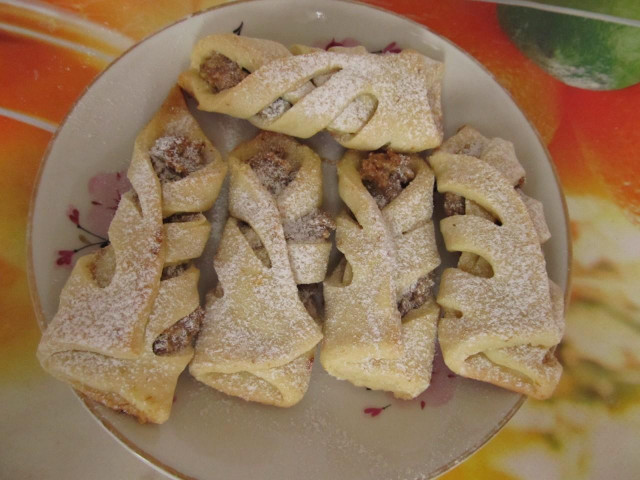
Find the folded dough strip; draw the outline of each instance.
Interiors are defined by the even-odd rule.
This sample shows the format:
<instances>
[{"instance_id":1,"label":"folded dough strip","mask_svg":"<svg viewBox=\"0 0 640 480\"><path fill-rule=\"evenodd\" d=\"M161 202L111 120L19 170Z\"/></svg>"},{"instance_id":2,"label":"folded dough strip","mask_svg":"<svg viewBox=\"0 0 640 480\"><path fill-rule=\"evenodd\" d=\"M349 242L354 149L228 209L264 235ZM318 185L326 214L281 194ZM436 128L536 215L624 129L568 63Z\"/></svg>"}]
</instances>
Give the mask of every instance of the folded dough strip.
<instances>
[{"instance_id":1,"label":"folded dough strip","mask_svg":"<svg viewBox=\"0 0 640 480\"><path fill-rule=\"evenodd\" d=\"M135 192L124 194L109 230L111 245L97 252L79 259L62 293L59 310L44 335L38 350L38 356L45 369L87 396L111 408L132 414L142 422L162 423L168 419L178 377L192 358L193 349L189 341L176 347L175 351L156 354L156 342L168 329L175 328L185 319L197 321L200 304L198 290L199 271L186 263L202 253L210 228L200 209L214 202L226 172L226 167L219 154L206 138L188 111L180 89L175 87L152 120L137 137L129 174ZM151 278L154 291L148 312L138 317L142 327L142 337L136 355L123 355L115 348L96 351L88 344L62 345L51 340L51 336L60 330L66 331L75 326L68 321L69 305L77 305L79 293L88 285L99 293L86 301L89 306L97 301L106 301L113 317L129 321L127 306L136 302L144 285L124 284L123 300L107 295L122 282L117 272L128 267ZM169 148L162 151L176 162L187 150L176 152L174 146L198 146L202 164L179 179L168 180L166 172L159 171L156 157L160 154L158 144ZM134 235L144 223L135 217L123 216L128 211L146 213L152 204L155 236ZM150 238L158 242L158 257L153 269L143 262L144 257L138 250L149 246ZM177 211L183 216L173 216L168 223L162 223L162 218ZM119 324L111 321L112 336L119 333ZM103 334L88 326L90 337ZM123 258L137 254L129 263L123 265ZM90 308L84 312L74 311L90 319L86 312L96 313ZM146 188L140 188L140 175L145 181ZM192 212L186 216L181 212Z\"/></svg>"},{"instance_id":2,"label":"folded dough strip","mask_svg":"<svg viewBox=\"0 0 640 480\"><path fill-rule=\"evenodd\" d=\"M229 204L230 212L214 262L220 286L209 295L203 328L196 345L196 353L189 369L196 379L223 392L248 400L284 407L300 402L308 387L315 346L323 336L298 295L297 283L307 270L324 279L330 245L327 239L313 239L307 245L315 253L293 260L283 225L285 219L295 221L316 210L320 206L322 195L321 159L309 148L281 135L263 133L254 139L236 148L229 156L230 176ZM265 165L250 164L262 155L265 162L274 162L274 151L296 164L298 168L281 191L274 193L268 189L256 172ZM267 266L259 257L242 229L258 237L259 247L268 261Z\"/></svg>"},{"instance_id":3,"label":"folded dough strip","mask_svg":"<svg viewBox=\"0 0 640 480\"><path fill-rule=\"evenodd\" d=\"M373 150L386 145L398 151L420 151L441 144L443 133L440 99L443 65L412 50L404 50L398 54L355 54L349 51L314 51L293 56L288 52L263 63L234 86L215 92L199 74L205 55L202 51L209 47L208 53L216 51L219 35L201 39L192 52L190 69L181 75L179 84L197 99L200 109L247 119L260 128L303 138L307 138L329 127L338 142L350 149ZM353 125L354 118L360 118L361 108L352 104L363 97L374 99L375 111L362 117L357 132L350 126L347 131L339 131L340 125ZM236 42L238 51L244 52L243 42L261 42L257 39L233 38L226 36L224 42ZM230 47L224 55L242 65L243 58ZM314 88L310 81L323 77L325 81ZM344 114L343 120L336 120Z\"/></svg>"},{"instance_id":4,"label":"folded dough strip","mask_svg":"<svg viewBox=\"0 0 640 480\"><path fill-rule=\"evenodd\" d=\"M561 367L552 353L562 336L562 297L547 277L545 260L540 246L541 236L522 197L513 187L513 179L521 174L516 167L510 170L516 174L511 176L496 168L497 161L504 161L504 154L494 163L469 155L448 153L442 149L428 159L435 170L439 192L450 192L465 198L473 210L464 215L453 215L442 220L441 229L448 250L464 252L459 267L467 269L470 254L479 256L486 265L479 268L484 274L448 268L443 272L437 302L446 309L438 331L443 356L449 368L461 375L490 382L534 397L545 398L551 394L559 378ZM474 153L474 143L464 138L465 146L459 150L474 154L487 149L481 146Z\"/></svg>"},{"instance_id":5,"label":"folded dough strip","mask_svg":"<svg viewBox=\"0 0 640 480\"><path fill-rule=\"evenodd\" d=\"M406 157L414 177L392 200L381 208L363 182L359 169L366 156L364 152L348 151L338 165L339 193L356 220L347 211L337 218L336 242L345 259L324 283L326 316L320 360L330 374L359 386L391 391L399 398L413 398L426 389L430 382L439 309L429 292L419 306L410 309L402 319L398 305L402 298L423 282L428 282L429 290L433 282L428 276L440 263L435 243L432 215L433 172L422 159L415 155Z\"/></svg>"}]
</instances>

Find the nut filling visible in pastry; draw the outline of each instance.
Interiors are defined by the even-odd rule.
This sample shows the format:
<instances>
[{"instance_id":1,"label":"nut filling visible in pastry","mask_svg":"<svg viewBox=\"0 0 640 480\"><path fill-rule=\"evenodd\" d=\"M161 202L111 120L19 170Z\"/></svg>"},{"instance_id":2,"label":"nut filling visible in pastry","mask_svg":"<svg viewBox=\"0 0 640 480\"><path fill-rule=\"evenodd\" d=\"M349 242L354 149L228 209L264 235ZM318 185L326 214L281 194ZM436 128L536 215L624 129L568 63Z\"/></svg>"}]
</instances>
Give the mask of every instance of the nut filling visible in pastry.
<instances>
[{"instance_id":1,"label":"nut filling visible in pastry","mask_svg":"<svg viewBox=\"0 0 640 480\"><path fill-rule=\"evenodd\" d=\"M201 213L195 212L196 213L190 212L192 213L177 213L170 216L164 219L162 223L173 223L190 222L195 221L200 218Z\"/></svg>"},{"instance_id":2,"label":"nut filling visible in pastry","mask_svg":"<svg viewBox=\"0 0 640 480\"><path fill-rule=\"evenodd\" d=\"M310 284L298 285L298 294L304 306L312 318L318 322L321 322L324 315L324 300L322 292L322 287L321 283Z\"/></svg>"},{"instance_id":3,"label":"nut filling visible in pastry","mask_svg":"<svg viewBox=\"0 0 640 480\"><path fill-rule=\"evenodd\" d=\"M238 64L227 57L214 51L210 56L206 58L200 66L199 73L201 77L205 80L214 94L227 89L233 87L242 81L249 73Z\"/></svg>"},{"instance_id":4,"label":"nut filling visible in pastry","mask_svg":"<svg viewBox=\"0 0 640 480\"><path fill-rule=\"evenodd\" d=\"M259 137L262 146L261 150L249 158L247 162L251 167L262 184L271 194L277 197L295 178L300 168L300 164L298 160L291 157L288 153L294 141L289 136L268 132L262 132ZM331 231L335 230L335 223L329 214L319 208L301 217L283 223L284 234L287 241L304 242L319 240L326 240L330 237ZM255 244L250 240L252 247L257 252ZM246 235L246 230L242 232Z\"/></svg>"},{"instance_id":5,"label":"nut filling visible in pastry","mask_svg":"<svg viewBox=\"0 0 640 480\"><path fill-rule=\"evenodd\" d=\"M450 192L444 192L444 208L445 216L461 215L465 215L465 201L464 197L454 193Z\"/></svg>"},{"instance_id":6,"label":"nut filling visible in pastry","mask_svg":"<svg viewBox=\"0 0 640 480\"><path fill-rule=\"evenodd\" d=\"M417 154L401 154L392 149L370 152L348 150L338 164L338 188L346 209L336 217L336 246L344 257L323 285L325 305L324 337L319 360L330 375L362 387L393 392L397 398L412 399L429 387L435 350L437 324L440 313L432 295L433 279L432 273L440 263L435 240L435 231L432 219L434 175L428 164Z\"/></svg>"},{"instance_id":7,"label":"nut filling visible in pastry","mask_svg":"<svg viewBox=\"0 0 640 480\"><path fill-rule=\"evenodd\" d=\"M194 345L201 326L204 315L204 311L200 306L191 313L163 331L154 341L152 347L154 354L159 355L172 355L186 348Z\"/></svg>"},{"instance_id":8,"label":"nut filling visible in pastry","mask_svg":"<svg viewBox=\"0 0 640 480\"><path fill-rule=\"evenodd\" d=\"M329 214L323 210L317 209L304 216L294 220L284 222L283 226L285 237L287 241L306 242L316 240L328 240L332 231L336 229L336 224Z\"/></svg>"},{"instance_id":9,"label":"nut filling visible in pastry","mask_svg":"<svg viewBox=\"0 0 640 480\"><path fill-rule=\"evenodd\" d=\"M268 253L256 231L247 223L243 222L238 222L239 229L244 236L257 257L263 264L266 268L271 268L271 260Z\"/></svg>"},{"instance_id":10,"label":"nut filling visible in pastry","mask_svg":"<svg viewBox=\"0 0 640 480\"><path fill-rule=\"evenodd\" d=\"M553 354L564 330L562 291L547 276L545 259L540 246L550 237L541 203L525 195L520 187L524 184L525 172L517 157L513 143L499 138L486 138L473 128L465 126L446 142L428 159L436 174L439 192L445 193L445 212L447 216L441 223L441 231L448 251L461 251L457 267L445 269L441 278L437 301L444 308L444 315L439 324L438 335L445 364L457 374L487 382L540 399L551 397L563 369Z\"/></svg>"},{"instance_id":11,"label":"nut filling visible in pastry","mask_svg":"<svg viewBox=\"0 0 640 480\"><path fill-rule=\"evenodd\" d=\"M227 171L226 164L189 112L182 93L176 85L171 91L163 104L136 138L127 175L132 188L121 197L108 231L109 245L79 258L61 293L58 311L43 334L37 353L42 366L50 373L90 398L114 409L135 415L140 422L165 423L170 416L177 379L194 357L193 344L203 316L198 289L200 271L190 263L201 255L210 234L210 224L201 212L208 210L216 200Z\"/></svg>"},{"instance_id":12,"label":"nut filling visible in pastry","mask_svg":"<svg viewBox=\"0 0 640 480\"><path fill-rule=\"evenodd\" d=\"M204 166L206 162L203 152L204 148L204 143L191 140L183 136L164 136L157 139L154 143L149 152L153 167L161 182L170 182L179 180L198 170Z\"/></svg>"},{"instance_id":13,"label":"nut filling visible in pastry","mask_svg":"<svg viewBox=\"0 0 640 480\"><path fill-rule=\"evenodd\" d=\"M295 177L300 167L299 162L288 155L288 147L293 141L291 138L284 135L267 132L262 132L259 136L262 145L262 149L246 161L251 167L260 181L271 194L275 196L279 195L285 188Z\"/></svg>"},{"instance_id":14,"label":"nut filling visible in pastry","mask_svg":"<svg viewBox=\"0 0 640 480\"><path fill-rule=\"evenodd\" d=\"M277 42L227 33L209 35L199 40L191 51L190 67L179 76L179 85L196 99L200 110L221 113L248 120L258 128L302 138L309 138L323 130L328 130L342 146L361 151L371 151L388 146L396 151L417 152L436 147L442 143L443 131L441 94L444 65L408 48L395 55L368 53L364 47L323 49L297 45L290 49Z\"/></svg>"},{"instance_id":15,"label":"nut filling visible in pastry","mask_svg":"<svg viewBox=\"0 0 640 480\"><path fill-rule=\"evenodd\" d=\"M418 279L408 292L404 294L398 302L398 309L402 317L403 317L409 312L423 305L431 298L434 284L434 272L430 272L430 273Z\"/></svg>"},{"instance_id":16,"label":"nut filling visible in pastry","mask_svg":"<svg viewBox=\"0 0 640 480\"><path fill-rule=\"evenodd\" d=\"M399 153L389 149L382 152L372 152L363 160L360 166L360 172L363 183L373 197L380 208L384 207L400 194L400 193L415 176L415 174L410 166L410 156Z\"/></svg>"},{"instance_id":17,"label":"nut filling visible in pastry","mask_svg":"<svg viewBox=\"0 0 640 480\"><path fill-rule=\"evenodd\" d=\"M219 53L213 52L210 56L206 58L200 66L199 71L200 77L209 85L211 92L215 94L233 87L237 85L251 73L247 70L242 68L238 63ZM278 98L274 102L263 109L258 115L264 120L272 120L280 116L293 105L282 98Z\"/></svg>"}]
</instances>

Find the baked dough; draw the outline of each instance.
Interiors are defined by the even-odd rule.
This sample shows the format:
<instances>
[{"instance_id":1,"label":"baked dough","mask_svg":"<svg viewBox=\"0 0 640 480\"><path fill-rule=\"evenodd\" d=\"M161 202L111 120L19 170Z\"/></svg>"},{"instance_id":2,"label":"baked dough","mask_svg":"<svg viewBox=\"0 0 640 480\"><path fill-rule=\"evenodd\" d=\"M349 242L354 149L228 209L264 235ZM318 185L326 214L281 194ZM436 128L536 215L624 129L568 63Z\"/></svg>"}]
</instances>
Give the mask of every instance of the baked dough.
<instances>
[{"instance_id":1,"label":"baked dough","mask_svg":"<svg viewBox=\"0 0 640 480\"><path fill-rule=\"evenodd\" d=\"M312 150L283 135L264 132L256 138L236 148L229 156L230 177L229 216L213 263L220 283L208 296L204 324L196 345L196 353L189 371L198 380L220 391L252 401L283 407L288 407L300 401L308 388L315 347L322 337L321 330L307 311L298 294L297 283L321 281L325 277L330 247L328 238L311 238L306 241L286 241L285 224L309 217L320 206L322 198L321 160ZM282 158L296 166L286 181L268 181L277 176L277 164Z\"/></svg>"},{"instance_id":2,"label":"baked dough","mask_svg":"<svg viewBox=\"0 0 640 480\"><path fill-rule=\"evenodd\" d=\"M338 142L347 148L373 150L386 146L398 151L415 152L438 146L442 141L443 131L440 99L443 65L412 50L404 50L398 54L370 54L358 49L339 49L328 52L321 50L309 51L297 46L295 55L273 46L273 42L229 35L213 35L199 41L192 52L190 69L180 75L179 84L197 99L200 109L247 119L260 128L307 139L327 127ZM218 52L251 72L236 85L214 92L200 74L203 61L214 52ZM278 50L274 55L265 55L260 46L263 41L270 52ZM253 52L257 55L250 63L249 58Z\"/></svg>"},{"instance_id":3,"label":"baked dough","mask_svg":"<svg viewBox=\"0 0 640 480\"><path fill-rule=\"evenodd\" d=\"M438 335L445 362L449 368L460 375L488 382L537 398L549 398L559 380L562 369L553 353L563 334L563 292L547 277L545 260L540 245L543 229L537 228L523 197L512 187L524 172L509 148L502 150L502 155L491 156L486 153L498 142L492 141L481 147L467 138L476 131L464 130L463 155L445 152L462 137L445 143L442 150L428 158L435 172L439 191L454 193L473 203L464 215L453 215L442 220L441 229L447 249L471 256L461 257L458 267L446 269L442 276L437 301L446 310L439 326Z\"/></svg>"},{"instance_id":4,"label":"baked dough","mask_svg":"<svg viewBox=\"0 0 640 480\"><path fill-rule=\"evenodd\" d=\"M434 174L425 161L416 155L408 156L410 168L415 176L398 195L382 208L363 183L359 169L367 153L349 150L338 164L339 194L352 214L344 212L337 217L336 244L345 257L324 284L325 308L324 338L319 359L327 372L340 379L345 379L358 386L391 391L399 398L413 398L426 389L430 382L439 309L429 292L423 304L412 309L402 318L398 306L403 297L441 263L436 248L432 219Z\"/></svg>"},{"instance_id":5,"label":"baked dough","mask_svg":"<svg viewBox=\"0 0 640 480\"><path fill-rule=\"evenodd\" d=\"M201 255L211 227L202 214L193 213L163 224L163 216L177 212L197 212L213 203L226 173L226 166L219 154L202 133L187 109L180 89L175 87L159 111L136 139L128 176L133 189L123 195L109 230L110 245L96 252L79 258L61 294L58 311L42 337L37 354L45 370L64 381L86 396L110 407L134 415L142 422L164 423L168 418L178 377L194 355L189 343L174 353L162 355L154 353L154 344L167 330L195 317L200 309L198 289L199 270L184 263ZM170 138L181 139L184 145L199 145L204 165L180 179L173 181L160 180L153 163L151 152L160 145L171 146Z\"/></svg>"}]
</instances>

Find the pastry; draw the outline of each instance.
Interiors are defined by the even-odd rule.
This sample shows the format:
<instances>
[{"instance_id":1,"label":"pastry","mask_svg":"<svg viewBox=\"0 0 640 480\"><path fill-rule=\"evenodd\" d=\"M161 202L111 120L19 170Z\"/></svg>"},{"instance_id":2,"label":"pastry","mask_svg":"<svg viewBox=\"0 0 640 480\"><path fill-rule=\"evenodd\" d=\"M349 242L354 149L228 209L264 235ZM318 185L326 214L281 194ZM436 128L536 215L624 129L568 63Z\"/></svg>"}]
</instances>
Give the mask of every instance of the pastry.
<instances>
[{"instance_id":1,"label":"pastry","mask_svg":"<svg viewBox=\"0 0 640 480\"><path fill-rule=\"evenodd\" d=\"M512 145L499 139L488 140L467 126L428 159L436 174L438 191L450 195L445 201L446 218L440 223L447 250L462 252L457 268L446 269L442 276L437 301L446 311L437 331L444 359L449 368L460 375L488 382L537 398L549 398L559 380L562 369L553 353L563 334L563 298L561 290L547 276L545 261L540 244L549 237L541 208L517 191L524 180L524 171L516 159Z\"/></svg>"},{"instance_id":2,"label":"pastry","mask_svg":"<svg viewBox=\"0 0 640 480\"><path fill-rule=\"evenodd\" d=\"M247 119L260 128L307 139L327 127L336 140L345 147L363 150L374 150L384 146L400 151L419 151L439 146L443 135L440 99L443 65L412 50L404 50L398 54L372 54L360 49L339 49L331 52L295 47L296 56L282 51L268 62L264 54L256 52L256 58L250 65L246 42L257 46L265 40L216 35L201 39L192 52L190 69L181 75L179 84L197 99L200 109ZM206 80L207 57L221 53L234 71L246 69L245 74L228 74L219 69L215 81Z\"/></svg>"},{"instance_id":3,"label":"pastry","mask_svg":"<svg viewBox=\"0 0 640 480\"><path fill-rule=\"evenodd\" d=\"M358 386L391 391L399 398L413 398L426 389L430 382L439 310L432 297L433 271L440 263L436 247L432 220L434 175L426 162L416 154L408 155L388 151L371 153L348 151L338 165L339 192L348 209L337 217L336 244L345 257L324 283L325 309L324 338L319 359L327 372L340 379L345 379Z\"/></svg>"},{"instance_id":4,"label":"pastry","mask_svg":"<svg viewBox=\"0 0 640 480\"><path fill-rule=\"evenodd\" d=\"M314 304L305 309L301 296L311 299L307 288L324 279L330 250L329 233L334 228L332 219L320 209L322 198L321 160L311 149L284 135L262 131L256 138L237 147L230 155L229 218L225 226L214 262L219 284L208 296L203 328L196 344L196 354L190 366L190 373L200 381L223 392L248 400L284 407L293 405L301 400L308 387L315 347L322 337L321 331L311 314L317 311ZM297 284L306 284L303 294Z\"/></svg>"},{"instance_id":5,"label":"pastry","mask_svg":"<svg viewBox=\"0 0 640 480\"><path fill-rule=\"evenodd\" d=\"M201 255L211 227L200 212L210 207L217 196L226 172L226 165L188 112L180 89L176 87L171 92L159 111L136 139L128 176L133 189L123 195L109 229L110 245L96 252L79 258L61 294L58 311L45 332L38 348L38 357L45 370L71 385L82 394L111 408L132 414L142 422L162 423L168 420L177 379L193 356L192 342L197 334L203 314L197 289L199 271L188 262Z\"/></svg>"}]
</instances>

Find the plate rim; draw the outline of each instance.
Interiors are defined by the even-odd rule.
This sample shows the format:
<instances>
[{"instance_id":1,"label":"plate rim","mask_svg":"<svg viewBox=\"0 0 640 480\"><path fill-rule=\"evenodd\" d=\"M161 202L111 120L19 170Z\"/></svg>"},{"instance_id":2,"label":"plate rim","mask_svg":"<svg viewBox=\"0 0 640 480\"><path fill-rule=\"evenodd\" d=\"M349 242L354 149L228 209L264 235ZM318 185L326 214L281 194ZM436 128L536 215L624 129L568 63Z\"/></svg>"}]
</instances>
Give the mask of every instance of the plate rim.
<instances>
[{"instance_id":1,"label":"plate rim","mask_svg":"<svg viewBox=\"0 0 640 480\"><path fill-rule=\"evenodd\" d=\"M208 14L213 11L241 4L256 3L269 3L270 0L237 0L229 3L224 3L191 13L149 34L130 46L95 76L73 103L51 138L40 162L31 193L27 221L26 241L27 251L27 267L26 272L29 294L38 326L41 332L45 332L47 324L37 288L33 251L33 224L36 203L44 169L59 135L84 98L99 80L117 63L133 50L151 38L178 24L197 16ZM564 306L565 314L570 296L572 279L573 249L571 238L569 213L563 187L551 155L538 130L516 101L510 91L503 86L489 69L466 50L450 39L436 32L427 26L408 17L382 7L355 0L320 0L319 3L342 4L350 4L373 10L402 19L448 43L469 59L494 81L493 82L505 93L529 125L544 153L545 160L551 168L553 179L557 188L561 203L566 235L567 261L565 279ZM182 480L197 480L197 478L189 476L166 464L139 446L118 430L108 418L100 412L97 404L72 388L68 386L97 422L118 442L145 463L155 469L174 478ZM528 398L521 394L519 399L500 421L475 444L436 470L428 473L429 478L435 478L451 470L477 452L507 424Z\"/></svg>"}]
</instances>

